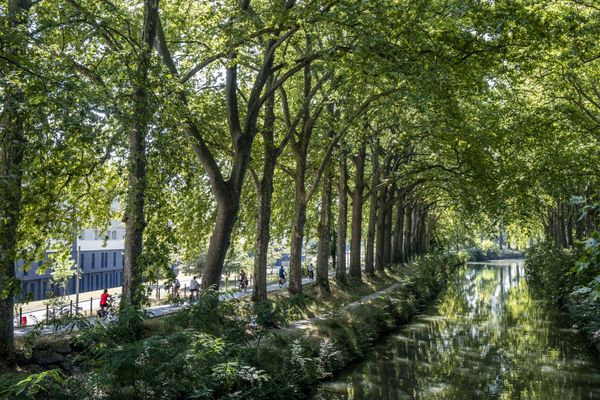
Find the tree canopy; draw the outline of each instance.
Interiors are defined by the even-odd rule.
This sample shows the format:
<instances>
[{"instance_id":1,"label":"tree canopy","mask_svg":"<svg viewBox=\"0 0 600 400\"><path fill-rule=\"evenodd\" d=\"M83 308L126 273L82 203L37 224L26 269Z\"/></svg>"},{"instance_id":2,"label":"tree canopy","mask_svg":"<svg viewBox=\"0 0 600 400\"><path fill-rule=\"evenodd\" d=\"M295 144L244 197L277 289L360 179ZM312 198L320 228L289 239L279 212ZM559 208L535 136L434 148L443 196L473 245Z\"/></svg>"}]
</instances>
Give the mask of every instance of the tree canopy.
<instances>
[{"instance_id":1,"label":"tree canopy","mask_svg":"<svg viewBox=\"0 0 600 400\"><path fill-rule=\"evenodd\" d=\"M591 217L580 219L573 195L585 206L597 202L600 118L600 47L600 9L591 1L330 0L326 1L262 0L180 1L164 0L8 0L0 4L0 297L0 355L11 351L13 298L20 289L15 276L15 260L38 260L50 244L69 249L74 227L107 226L115 216L127 223L125 296L138 308L143 302L139 287L157 268L169 271L173 262L192 263L202 258L204 288L219 286L225 261L239 252L253 255L254 300L266 300L266 272L274 251L290 252L290 292L301 293L302 257L310 240L319 240L317 283L327 291L329 257L352 243L348 277L361 281L363 258L367 274L436 248L448 250L474 231L491 237L501 231L520 247L545 236L566 247L591 235L595 227ZM346 265L338 260L338 279L346 280ZM116 198L121 205L118 216L110 206Z\"/></svg>"}]
</instances>

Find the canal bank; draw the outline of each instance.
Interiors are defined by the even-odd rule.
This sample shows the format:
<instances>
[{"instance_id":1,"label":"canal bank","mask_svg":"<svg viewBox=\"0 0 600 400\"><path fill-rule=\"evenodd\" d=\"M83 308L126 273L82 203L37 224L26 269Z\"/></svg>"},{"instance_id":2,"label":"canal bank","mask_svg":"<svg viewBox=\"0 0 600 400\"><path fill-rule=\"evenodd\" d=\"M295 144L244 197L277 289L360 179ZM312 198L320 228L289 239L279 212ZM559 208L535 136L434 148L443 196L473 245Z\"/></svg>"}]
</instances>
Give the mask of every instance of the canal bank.
<instances>
[{"instance_id":1,"label":"canal bank","mask_svg":"<svg viewBox=\"0 0 600 400\"><path fill-rule=\"evenodd\" d=\"M295 313L296 308L307 304L308 297L303 295L286 298L276 297L269 309L257 310L258 314L253 327L243 315L245 303L241 301L219 302L217 308L210 308L217 293L207 292L195 304L155 325L149 326L144 338L132 341L123 337L128 322L127 317L120 324L96 325L73 336L73 348L80 363L66 376L53 369L59 375L30 375L27 380L42 379L42 383L34 388L43 390L47 399L92 398L94 393L105 393L107 398L137 399L136 390L143 390L147 398L189 398L197 393L214 393L213 398L233 398L242 393L245 399L306 399L319 381L331 376L367 354L378 339L423 310L435 297L457 266L464 265L464 258L453 255L426 255L405 266L396 266L373 277L365 277L361 283L353 283L335 291L336 298L319 297L328 310L302 324L283 329L283 321ZM23 388L13 380L26 381L16 376L0 377L0 392L11 398L17 398ZM349 301L343 300L351 293L369 293ZM332 307L333 299L338 306Z\"/></svg>"},{"instance_id":2,"label":"canal bank","mask_svg":"<svg viewBox=\"0 0 600 400\"><path fill-rule=\"evenodd\" d=\"M571 328L566 316L533 296L525 279L522 261L500 261L482 264L470 264L451 278L447 288L431 308L372 349L365 360L333 379L322 384L314 398L319 400L410 399L600 399L600 364L586 340Z\"/></svg>"}]
</instances>

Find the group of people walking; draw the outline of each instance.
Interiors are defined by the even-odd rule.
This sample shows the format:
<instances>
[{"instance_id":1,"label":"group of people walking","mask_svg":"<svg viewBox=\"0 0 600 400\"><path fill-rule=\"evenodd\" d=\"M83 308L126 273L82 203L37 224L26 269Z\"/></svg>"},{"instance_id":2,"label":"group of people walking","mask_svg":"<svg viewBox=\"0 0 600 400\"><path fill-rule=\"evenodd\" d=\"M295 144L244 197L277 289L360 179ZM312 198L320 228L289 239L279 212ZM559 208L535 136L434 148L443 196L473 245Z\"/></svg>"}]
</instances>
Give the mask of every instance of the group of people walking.
<instances>
[{"instance_id":1,"label":"group of people walking","mask_svg":"<svg viewBox=\"0 0 600 400\"><path fill-rule=\"evenodd\" d=\"M190 301L196 300L197 298L200 286L197 276L193 276L189 283ZM247 291L249 284L249 279L245 270L241 270L238 276L238 285L240 291ZM278 282L280 288L285 286L287 282L287 273L284 267L280 266L278 273ZM181 284L178 278L174 279L172 288L173 292L172 293L173 298L180 298L180 292ZM307 269L309 280L314 280L314 274L315 270L312 262ZM101 308L105 308L106 298L101 299Z\"/></svg>"}]
</instances>

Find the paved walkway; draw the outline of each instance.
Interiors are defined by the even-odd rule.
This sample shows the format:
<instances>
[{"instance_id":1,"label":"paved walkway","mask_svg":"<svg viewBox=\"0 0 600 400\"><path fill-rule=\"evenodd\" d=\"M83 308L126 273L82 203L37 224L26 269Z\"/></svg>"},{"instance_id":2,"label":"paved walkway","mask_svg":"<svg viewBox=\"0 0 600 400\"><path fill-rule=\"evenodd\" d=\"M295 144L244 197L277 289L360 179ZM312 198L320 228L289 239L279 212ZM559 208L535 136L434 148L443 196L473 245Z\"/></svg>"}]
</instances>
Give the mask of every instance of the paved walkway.
<instances>
[{"instance_id":1,"label":"paved walkway","mask_svg":"<svg viewBox=\"0 0 600 400\"><path fill-rule=\"evenodd\" d=\"M173 314L184 308L189 302L182 304L170 304L153 306L146 308L149 318L153 318ZM220 301L236 298L242 298L250 296L252 292L252 287L247 290L242 292L238 291L228 292L219 295ZM15 327L13 335L17 338L24 337L33 330L36 326L26 326L24 327ZM32 320L44 321L46 317L46 310L39 310L32 313L28 314L28 321L30 324ZM39 328L42 334L53 334L59 332L64 332L72 330L68 328L56 330L51 326L43 325ZM282 289L277 282L267 286L267 291L270 292L286 289L287 283ZM307 278L302 278L302 286L313 284L315 280L310 280ZM329 277L335 276L335 271L329 271ZM98 320L94 317L89 317L89 321L94 322Z\"/></svg>"},{"instance_id":2,"label":"paved walkway","mask_svg":"<svg viewBox=\"0 0 600 400\"><path fill-rule=\"evenodd\" d=\"M386 288L363 297L360 299L344 306L343 309L349 309L357 306L363 304L369 303L369 302L390 292L399 286L399 282L393 284ZM296 321L288 325L286 329L307 329L311 327L313 323L320 320L324 320L328 318L328 314L323 314L310 318Z\"/></svg>"}]
</instances>

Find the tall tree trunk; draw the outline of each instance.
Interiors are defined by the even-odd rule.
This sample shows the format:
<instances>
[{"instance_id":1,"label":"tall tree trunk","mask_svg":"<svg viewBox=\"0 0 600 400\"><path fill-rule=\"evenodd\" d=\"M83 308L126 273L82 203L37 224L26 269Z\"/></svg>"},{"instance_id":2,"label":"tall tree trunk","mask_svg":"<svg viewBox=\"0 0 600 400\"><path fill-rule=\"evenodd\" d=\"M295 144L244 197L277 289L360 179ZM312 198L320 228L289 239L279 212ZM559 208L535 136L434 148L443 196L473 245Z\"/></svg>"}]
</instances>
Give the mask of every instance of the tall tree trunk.
<instances>
[{"instance_id":1,"label":"tall tree trunk","mask_svg":"<svg viewBox=\"0 0 600 400\"><path fill-rule=\"evenodd\" d=\"M361 280L361 255L362 233L363 194L365 185L364 178L364 174L366 150L366 143L363 142L355 159L355 187L352 193L352 211L351 234L350 265L350 269L349 273L352 278Z\"/></svg>"},{"instance_id":2,"label":"tall tree trunk","mask_svg":"<svg viewBox=\"0 0 600 400\"><path fill-rule=\"evenodd\" d=\"M419 254L425 254L427 247L426 236L426 232L427 228L426 221L427 213L424 209L420 216L419 233Z\"/></svg>"},{"instance_id":3,"label":"tall tree trunk","mask_svg":"<svg viewBox=\"0 0 600 400\"><path fill-rule=\"evenodd\" d=\"M20 285L16 277L15 264L17 252L17 231L21 219L23 162L26 144L25 133L25 121L26 117L23 105L25 98L22 90L16 82L19 78L8 64L4 64L0 78L3 86L3 109L0 115L0 183L0 225L0 360L9 360L14 352L14 332L13 328L14 308L14 296ZM9 49L10 55L16 57L26 50L27 44L17 32L19 25L24 25L27 21L28 4L21 0L9 0L7 13L8 26L14 31L13 42Z\"/></svg>"},{"instance_id":4,"label":"tall tree trunk","mask_svg":"<svg viewBox=\"0 0 600 400\"><path fill-rule=\"evenodd\" d=\"M328 263L330 250L331 216L332 191L331 184L331 165L326 167L323 175L320 219L318 229L319 242L318 247L316 284L319 289L326 292L330 292L330 288L328 272Z\"/></svg>"},{"instance_id":5,"label":"tall tree trunk","mask_svg":"<svg viewBox=\"0 0 600 400\"><path fill-rule=\"evenodd\" d=\"M256 219L255 248L255 252L253 268L253 285L252 300L255 302L261 302L267 300L267 268L270 233L271 205L273 190L273 178L275 165L273 163L273 171L267 168L267 163L266 159L263 170L263 177L261 181L261 189L257 201L258 211Z\"/></svg>"},{"instance_id":6,"label":"tall tree trunk","mask_svg":"<svg viewBox=\"0 0 600 400\"><path fill-rule=\"evenodd\" d=\"M219 289L222 272L225 258L231 242L231 237L238 215L244 180L250 161L252 145L257 131L257 122L258 112L260 108L257 103L257 98L268 79L268 74L259 73L249 99L248 113L246 117L244 129L242 129L239 118L239 111L237 99L237 65L234 51L229 55L231 64L227 69L226 82L227 115L229 131L233 141L235 155L229 179L224 181L219 170L217 175L218 167L209 167L204 169L211 170L209 176L217 204L217 217L207 254L201 285L202 289L214 288ZM268 69L272 62L272 57L266 56L263 67ZM201 159L208 164L216 164L215 159L206 160L204 155ZM270 40L267 49L267 54L272 44Z\"/></svg>"},{"instance_id":7,"label":"tall tree trunk","mask_svg":"<svg viewBox=\"0 0 600 400\"><path fill-rule=\"evenodd\" d=\"M257 205L258 209L256 221L255 252L253 268L253 285L252 300L255 302L267 301L267 271L268 253L270 238L271 202L272 202L274 174L278 152L274 145L274 124L275 120L274 109L275 96L270 96L265 105L265 120L263 133L264 145L264 155L262 176L257 189ZM273 80L271 77L266 89L269 90Z\"/></svg>"},{"instance_id":8,"label":"tall tree trunk","mask_svg":"<svg viewBox=\"0 0 600 400\"><path fill-rule=\"evenodd\" d=\"M393 232L393 248L392 263L399 264L403 262L403 240L404 218L404 201L402 193L398 193L396 200L395 226ZM401 192L402 190L398 191Z\"/></svg>"},{"instance_id":9,"label":"tall tree trunk","mask_svg":"<svg viewBox=\"0 0 600 400\"><path fill-rule=\"evenodd\" d=\"M201 285L203 289L210 287L219 288L224 259L230 244L231 235L236 221L245 176L250 160L252 145L257 132L257 121L262 105L261 95L266 84L273 71L272 67L276 48L284 42L273 37L265 41L264 56L263 62L257 73L249 95L243 125L240 119L238 100L238 88L236 51L231 50L228 55L225 81L225 98L227 110L227 121L234 157L229 178L225 179L221 167L215 158L201 130L193 119L185 89L176 90L176 99L186 112L184 116L184 130L190 141L193 152L206 173L217 204L217 218L209 246ZM157 41L157 50L164 64L174 77L180 77L175 63L170 53L166 39L159 19ZM185 82L190 76L182 76L179 82ZM285 8L287 9L295 5L291 1Z\"/></svg>"},{"instance_id":10,"label":"tall tree trunk","mask_svg":"<svg viewBox=\"0 0 600 400\"><path fill-rule=\"evenodd\" d=\"M378 201L376 235L375 265L375 267L378 271L383 271L385 266L384 251L386 229L385 228L387 216L387 188L382 186L379 190Z\"/></svg>"},{"instance_id":11,"label":"tall tree trunk","mask_svg":"<svg viewBox=\"0 0 600 400\"><path fill-rule=\"evenodd\" d=\"M411 217L411 254L417 255L417 247L416 245L418 240L417 231L418 226L419 222L418 217L418 209L419 205L420 204L416 203L412 210Z\"/></svg>"},{"instance_id":12,"label":"tall tree trunk","mask_svg":"<svg viewBox=\"0 0 600 400\"><path fill-rule=\"evenodd\" d=\"M337 251L338 257L336 271L336 280L341 283L346 283L346 247L347 225L347 172L346 155L342 146L340 146L339 170L338 193L339 204L338 209L337 234Z\"/></svg>"},{"instance_id":13,"label":"tall tree trunk","mask_svg":"<svg viewBox=\"0 0 600 400\"><path fill-rule=\"evenodd\" d=\"M376 144L373 149L372 160L372 175L371 184L370 207L367 235L366 255L365 266L365 272L373 276L375 272L374 255L374 249L377 219L378 198L377 187L379 184L380 167L379 169L379 153Z\"/></svg>"},{"instance_id":14,"label":"tall tree trunk","mask_svg":"<svg viewBox=\"0 0 600 400\"><path fill-rule=\"evenodd\" d=\"M139 307L143 301L144 295L141 289L143 271L140 259L143 249L143 234L146 224L144 214L144 205L147 182L146 177L146 139L153 112L148 76L153 48L154 39L156 35L158 12L158 0L144 0L144 12L142 48L138 56L138 64L133 83L133 125L129 132L128 139L129 148L128 167L128 188L125 215L125 224L126 232L124 248L124 260L122 293L124 301L120 303L122 307L129 304Z\"/></svg>"},{"instance_id":15,"label":"tall tree trunk","mask_svg":"<svg viewBox=\"0 0 600 400\"><path fill-rule=\"evenodd\" d=\"M413 214L412 210L414 205L414 201L410 201L406 204L405 211L405 220L406 222L404 236L404 246L405 262L411 261L412 257L412 247L411 249L412 237L411 233L412 231L412 214Z\"/></svg>"},{"instance_id":16,"label":"tall tree trunk","mask_svg":"<svg viewBox=\"0 0 600 400\"><path fill-rule=\"evenodd\" d=\"M395 185L391 185L393 186L387 191L388 193L385 205L386 205L385 224L384 232L383 255L383 265L387 267L387 266L391 265L392 237L393 206L393 196L395 192Z\"/></svg>"},{"instance_id":17,"label":"tall tree trunk","mask_svg":"<svg viewBox=\"0 0 600 400\"><path fill-rule=\"evenodd\" d=\"M306 221L306 191L305 186L306 164L306 159L302 157L296 157L295 188L295 198L293 223L291 237L290 265L289 278L289 292L293 294L298 294L302 292L302 268L301 263L304 234L304 229Z\"/></svg>"},{"instance_id":18,"label":"tall tree trunk","mask_svg":"<svg viewBox=\"0 0 600 400\"><path fill-rule=\"evenodd\" d=\"M202 289L214 288L216 291L219 287L223 264L231 242L231 235L237 219L237 215L240 205L233 200L223 200L217 204L217 214L215 226L211 238L208 251L206 257L204 272L203 272L201 285Z\"/></svg>"}]
</instances>

